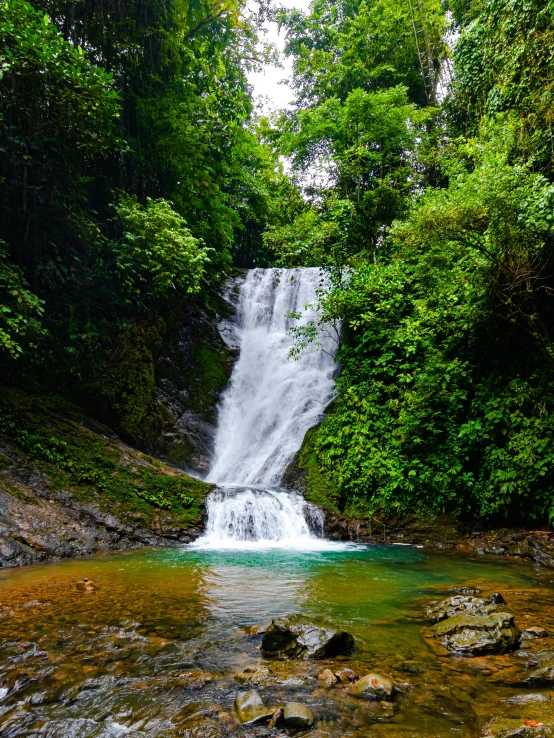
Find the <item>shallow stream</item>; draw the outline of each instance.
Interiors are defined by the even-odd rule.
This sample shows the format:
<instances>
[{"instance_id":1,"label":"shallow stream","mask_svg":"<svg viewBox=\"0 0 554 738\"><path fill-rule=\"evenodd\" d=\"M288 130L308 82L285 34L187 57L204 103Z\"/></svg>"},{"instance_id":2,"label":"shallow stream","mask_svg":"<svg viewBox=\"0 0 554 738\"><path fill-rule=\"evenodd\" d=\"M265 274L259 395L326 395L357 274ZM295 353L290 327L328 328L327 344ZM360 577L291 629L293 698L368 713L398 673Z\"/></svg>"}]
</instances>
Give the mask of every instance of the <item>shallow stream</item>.
<instances>
[{"instance_id":1,"label":"shallow stream","mask_svg":"<svg viewBox=\"0 0 554 738\"><path fill-rule=\"evenodd\" d=\"M239 728L232 706L237 691L256 686L268 706L299 700L311 706L318 720L311 738L363 736L479 736L480 724L503 705L500 701L522 691L497 681L498 674L518 660L518 654L461 660L437 651L422 635L426 627L420 612L427 602L457 586L473 586L487 592L501 590L520 627L539 624L554 634L554 573L522 563L484 557L471 559L402 546L365 547L322 543L322 550L296 551L284 548L218 551L185 549L144 550L0 572L0 735L68 737L140 736L213 738L226 735L273 735L267 727ZM260 655L260 637L251 626L268 624L273 617L301 612L315 622L341 627L355 635L357 650L350 656L323 662L269 660ZM393 704L355 701L341 686L324 691L315 677L326 665L336 670L342 663L363 673L372 670L391 673L397 680L412 684ZM75 587L86 576L98 587L88 594Z\"/></svg>"}]
</instances>

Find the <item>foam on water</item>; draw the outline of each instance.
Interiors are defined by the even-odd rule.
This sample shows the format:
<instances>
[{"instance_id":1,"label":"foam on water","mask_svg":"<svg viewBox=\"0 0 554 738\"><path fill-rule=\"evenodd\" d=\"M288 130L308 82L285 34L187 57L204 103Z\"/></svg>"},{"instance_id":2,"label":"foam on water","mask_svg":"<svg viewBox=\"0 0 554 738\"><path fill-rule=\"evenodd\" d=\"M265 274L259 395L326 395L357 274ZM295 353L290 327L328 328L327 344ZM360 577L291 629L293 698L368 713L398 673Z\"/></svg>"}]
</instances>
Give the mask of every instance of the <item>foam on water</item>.
<instances>
[{"instance_id":1,"label":"foam on water","mask_svg":"<svg viewBox=\"0 0 554 738\"><path fill-rule=\"evenodd\" d=\"M288 547L305 550L320 550L332 547L331 543L323 540L323 519L320 511L297 494L277 489L287 467L300 447L306 431L320 421L325 407L333 397L336 343L331 333L322 338L321 347L304 350L297 361L288 357L295 338L289 334L292 325L306 325L318 317L312 306L322 282L320 269L250 269L240 290L233 339L241 351L219 409L213 461L207 480L219 486L208 498L208 522L205 535L194 544L198 548ZM286 317L291 313L303 313L300 321Z\"/></svg>"}]
</instances>

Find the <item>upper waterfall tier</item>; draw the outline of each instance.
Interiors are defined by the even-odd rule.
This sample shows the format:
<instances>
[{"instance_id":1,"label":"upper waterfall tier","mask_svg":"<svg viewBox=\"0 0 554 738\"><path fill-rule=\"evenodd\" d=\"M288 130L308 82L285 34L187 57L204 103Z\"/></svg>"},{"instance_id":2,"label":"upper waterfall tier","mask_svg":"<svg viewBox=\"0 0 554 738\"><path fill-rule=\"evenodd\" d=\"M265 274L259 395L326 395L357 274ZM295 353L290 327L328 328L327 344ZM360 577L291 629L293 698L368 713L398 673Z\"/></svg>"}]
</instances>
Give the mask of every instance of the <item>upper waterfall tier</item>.
<instances>
[{"instance_id":1,"label":"upper waterfall tier","mask_svg":"<svg viewBox=\"0 0 554 738\"><path fill-rule=\"evenodd\" d=\"M306 268L301 269L257 269L249 270L240 292L236 318L236 336L240 354L221 402L215 439L214 458L207 480L212 482L262 487L278 485L287 466L300 446L307 430L318 422L333 393L335 364L333 356L337 343L330 337L322 338L323 350L314 347L304 350L297 361L287 358L294 339L288 332L292 325L306 324L317 316L312 310L305 311L305 305L314 302L317 290L321 283L320 269ZM301 322L287 318L287 313L304 313Z\"/></svg>"}]
</instances>

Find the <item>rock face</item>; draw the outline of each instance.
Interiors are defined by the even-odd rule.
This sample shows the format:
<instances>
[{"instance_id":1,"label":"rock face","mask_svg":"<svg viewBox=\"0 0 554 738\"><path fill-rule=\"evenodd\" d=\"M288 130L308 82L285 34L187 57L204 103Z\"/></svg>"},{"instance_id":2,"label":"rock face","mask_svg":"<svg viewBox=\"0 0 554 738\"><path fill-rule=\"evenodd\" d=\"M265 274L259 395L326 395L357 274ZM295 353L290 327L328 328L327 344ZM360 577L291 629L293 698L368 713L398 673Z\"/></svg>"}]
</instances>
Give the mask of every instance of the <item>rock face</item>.
<instances>
[{"instance_id":1,"label":"rock face","mask_svg":"<svg viewBox=\"0 0 554 738\"><path fill-rule=\"evenodd\" d=\"M202 533L204 498L213 488L124 444L106 427L70 407L61 414L58 405L17 394L20 422L24 428L28 423L38 437L45 437L45 444L56 438L64 453L58 453L60 463L28 452L9 437L0 437L0 568L38 563L51 559L70 558L105 551L126 549L140 546L165 545L189 542ZM164 510L146 499L150 485L158 485L168 490L167 495L185 494L188 507L174 515L166 504ZM5 397L0 397L0 414L15 412Z\"/></svg>"},{"instance_id":2,"label":"rock face","mask_svg":"<svg viewBox=\"0 0 554 738\"><path fill-rule=\"evenodd\" d=\"M349 694L359 699L365 699L373 701L392 700L394 693L394 682L387 677L380 674L374 673L363 676L349 688Z\"/></svg>"},{"instance_id":3,"label":"rock face","mask_svg":"<svg viewBox=\"0 0 554 738\"><path fill-rule=\"evenodd\" d=\"M161 426L158 434L146 443L145 451L184 468L204 473L210 468L218 400L229 378L234 361L238 355L233 319L240 286L245 276L240 275L229 278L221 295L212 295L217 313L197 307L191 310L182 324L169 338L156 361L156 396L161 409L160 418Z\"/></svg>"},{"instance_id":4,"label":"rock face","mask_svg":"<svg viewBox=\"0 0 554 738\"><path fill-rule=\"evenodd\" d=\"M258 692L254 690L238 693L235 700L235 708L239 719L242 724L250 724L250 725L262 723L270 720L273 716L273 710L267 708L264 704Z\"/></svg>"},{"instance_id":5,"label":"rock face","mask_svg":"<svg viewBox=\"0 0 554 738\"><path fill-rule=\"evenodd\" d=\"M315 626L297 615L284 619L275 619L264 633L261 646L262 651L269 654L293 658L308 658L317 659L330 658L347 653L354 647L354 639L349 633Z\"/></svg>"},{"instance_id":6,"label":"rock face","mask_svg":"<svg viewBox=\"0 0 554 738\"><path fill-rule=\"evenodd\" d=\"M298 730L306 730L312 728L315 723L315 717L312 711L304 704L296 702L290 702L285 705L284 712L284 719L286 727Z\"/></svg>"},{"instance_id":7,"label":"rock face","mask_svg":"<svg viewBox=\"0 0 554 738\"><path fill-rule=\"evenodd\" d=\"M516 647L520 640L521 634L519 629L515 626L513 616L508 613L499 613L495 612L480 614L470 612L460 613L436 624L430 630L429 635L437 640L450 651L467 656L473 656L488 653L504 653Z\"/></svg>"}]
</instances>

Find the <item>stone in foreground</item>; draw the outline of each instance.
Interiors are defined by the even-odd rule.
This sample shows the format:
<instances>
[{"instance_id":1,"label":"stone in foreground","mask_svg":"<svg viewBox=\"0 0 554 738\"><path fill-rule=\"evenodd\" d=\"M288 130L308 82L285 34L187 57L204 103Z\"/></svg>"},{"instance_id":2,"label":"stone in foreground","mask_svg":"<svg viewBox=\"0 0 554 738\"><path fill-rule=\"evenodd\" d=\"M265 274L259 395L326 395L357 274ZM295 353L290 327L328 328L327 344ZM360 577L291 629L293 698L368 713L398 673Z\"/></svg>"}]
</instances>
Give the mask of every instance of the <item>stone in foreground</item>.
<instances>
[{"instance_id":1,"label":"stone in foreground","mask_svg":"<svg viewBox=\"0 0 554 738\"><path fill-rule=\"evenodd\" d=\"M349 694L357 698L370 700L374 701L391 700L394 694L394 683L391 679L376 673L363 675L359 680L350 687Z\"/></svg>"},{"instance_id":2,"label":"stone in foreground","mask_svg":"<svg viewBox=\"0 0 554 738\"><path fill-rule=\"evenodd\" d=\"M285 705L284 712L284 719L286 727L301 730L311 729L315 723L315 717L312 711L305 704L294 702L290 702Z\"/></svg>"},{"instance_id":3,"label":"stone in foreground","mask_svg":"<svg viewBox=\"0 0 554 738\"><path fill-rule=\"evenodd\" d=\"M336 678L342 683L350 683L358 681L359 675L353 670L349 668L345 668L336 673Z\"/></svg>"},{"instance_id":4,"label":"stone in foreground","mask_svg":"<svg viewBox=\"0 0 554 738\"><path fill-rule=\"evenodd\" d=\"M488 653L505 653L518 645L521 635L519 629L515 626L513 616L508 613L494 613L482 614L461 613L436 624L429 630L429 635L437 640L450 651L461 655L472 656Z\"/></svg>"},{"instance_id":5,"label":"stone in foreground","mask_svg":"<svg viewBox=\"0 0 554 738\"><path fill-rule=\"evenodd\" d=\"M249 691L238 693L235 700L235 708L239 719L242 724L248 724L252 725L262 723L270 720L274 712L266 707L257 691L253 690Z\"/></svg>"},{"instance_id":6,"label":"stone in foreground","mask_svg":"<svg viewBox=\"0 0 554 738\"><path fill-rule=\"evenodd\" d=\"M262 639L261 649L265 653L293 658L306 658L319 659L330 658L347 653L353 649L354 639L349 633L316 626L297 616L273 620L271 624L266 630Z\"/></svg>"},{"instance_id":7,"label":"stone in foreground","mask_svg":"<svg viewBox=\"0 0 554 738\"><path fill-rule=\"evenodd\" d=\"M332 687L337 682L337 678L333 672L330 669L326 668L318 676L318 681L320 685L326 688Z\"/></svg>"}]
</instances>

